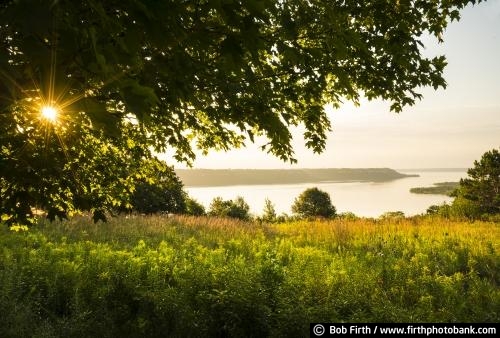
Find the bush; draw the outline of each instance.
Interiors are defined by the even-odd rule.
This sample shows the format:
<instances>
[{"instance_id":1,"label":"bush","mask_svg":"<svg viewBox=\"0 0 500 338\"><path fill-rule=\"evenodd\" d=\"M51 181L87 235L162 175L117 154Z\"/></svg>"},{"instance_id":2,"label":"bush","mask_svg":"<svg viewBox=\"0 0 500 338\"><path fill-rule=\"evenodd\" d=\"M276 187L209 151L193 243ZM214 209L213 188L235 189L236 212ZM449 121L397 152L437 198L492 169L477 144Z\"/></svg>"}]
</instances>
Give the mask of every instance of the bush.
<instances>
[{"instance_id":1,"label":"bush","mask_svg":"<svg viewBox=\"0 0 500 338\"><path fill-rule=\"evenodd\" d=\"M209 216L210 215L212 216L238 218L236 219L246 220L250 219L249 206L242 197L238 196L235 200L224 200L220 197L214 198L210 206Z\"/></svg>"},{"instance_id":2,"label":"bush","mask_svg":"<svg viewBox=\"0 0 500 338\"><path fill-rule=\"evenodd\" d=\"M439 214L441 207L442 206L436 205L432 205L428 207L426 211L426 214L431 215L435 215Z\"/></svg>"},{"instance_id":3,"label":"bush","mask_svg":"<svg viewBox=\"0 0 500 338\"><path fill-rule=\"evenodd\" d=\"M206 214L205 208L202 204L195 200L187 196L186 201L186 213L189 215L197 216L201 216Z\"/></svg>"},{"instance_id":4,"label":"bush","mask_svg":"<svg viewBox=\"0 0 500 338\"><path fill-rule=\"evenodd\" d=\"M470 200L461 196L457 196L450 206L449 211L449 216L458 219L465 219L463 218L472 219L477 219L481 218L482 214L482 209L478 203Z\"/></svg>"},{"instance_id":5,"label":"bush","mask_svg":"<svg viewBox=\"0 0 500 338\"><path fill-rule=\"evenodd\" d=\"M405 216L404 212L400 211L391 211L383 213L380 217L382 219L392 219L390 220L404 219L405 217Z\"/></svg>"},{"instance_id":6,"label":"bush","mask_svg":"<svg viewBox=\"0 0 500 338\"><path fill-rule=\"evenodd\" d=\"M330 197L328 193L320 190L317 187L307 189L303 192L296 198L292 207L292 211L302 217L326 217L324 218L334 217L336 214L336 208L332 205Z\"/></svg>"},{"instance_id":7,"label":"bush","mask_svg":"<svg viewBox=\"0 0 500 338\"><path fill-rule=\"evenodd\" d=\"M339 214L336 216L343 220L348 221L355 221L360 219L360 217L359 217L352 212L344 212Z\"/></svg>"}]
</instances>

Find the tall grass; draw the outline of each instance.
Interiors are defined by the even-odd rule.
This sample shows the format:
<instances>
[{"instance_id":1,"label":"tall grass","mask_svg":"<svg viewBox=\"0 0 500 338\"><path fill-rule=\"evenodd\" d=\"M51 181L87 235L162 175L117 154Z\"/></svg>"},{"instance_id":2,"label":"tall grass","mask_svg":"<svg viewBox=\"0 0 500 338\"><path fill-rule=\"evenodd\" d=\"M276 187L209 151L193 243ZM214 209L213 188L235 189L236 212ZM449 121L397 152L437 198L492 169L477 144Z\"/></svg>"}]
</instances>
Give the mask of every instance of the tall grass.
<instances>
[{"instance_id":1,"label":"tall grass","mask_svg":"<svg viewBox=\"0 0 500 338\"><path fill-rule=\"evenodd\" d=\"M109 223L96 225L83 218L74 218L69 221L52 223L43 222L26 232L13 232L4 227L0 232L0 337L61 336L137 337L142 336L307 336L310 322L498 322L500 318L500 224L489 222L464 223L429 217L412 219L303 221L271 225L205 217L132 216L112 219Z\"/></svg>"}]
</instances>

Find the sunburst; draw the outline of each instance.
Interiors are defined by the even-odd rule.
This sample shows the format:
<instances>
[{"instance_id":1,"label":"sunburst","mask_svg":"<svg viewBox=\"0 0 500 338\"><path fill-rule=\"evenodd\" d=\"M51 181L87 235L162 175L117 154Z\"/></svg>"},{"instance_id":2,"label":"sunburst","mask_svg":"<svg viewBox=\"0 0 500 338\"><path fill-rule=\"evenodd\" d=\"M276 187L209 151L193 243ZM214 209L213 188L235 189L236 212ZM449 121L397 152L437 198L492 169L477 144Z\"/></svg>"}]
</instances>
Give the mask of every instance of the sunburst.
<instances>
[{"instance_id":1,"label":"sunburst","mask_svg":"<svg viewBox=\"0 0 500 338\"><path fill-rule=\"evenodd\" d=\"M56 123L58 118L58 110L56 107L49 105L45 105L47 106L44 106L40 109L41 117L46 120L52 123Z\"/></svg>"}]
</instances>

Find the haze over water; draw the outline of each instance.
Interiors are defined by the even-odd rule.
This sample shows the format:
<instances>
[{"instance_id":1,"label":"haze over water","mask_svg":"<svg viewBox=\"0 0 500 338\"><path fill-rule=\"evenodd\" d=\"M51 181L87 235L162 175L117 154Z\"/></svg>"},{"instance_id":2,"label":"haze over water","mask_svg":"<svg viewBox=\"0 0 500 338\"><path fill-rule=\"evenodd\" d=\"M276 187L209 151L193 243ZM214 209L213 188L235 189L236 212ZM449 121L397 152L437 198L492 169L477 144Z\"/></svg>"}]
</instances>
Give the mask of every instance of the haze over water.
<instances>
[{"instance_id":1,"label":"haze over water","mask_svg":"<svg viewBox=\"0 0 500 338\"><path fill-rule=\"evenodd\" d=\"M361 182L335 183L314 183L271 185L247 185L212 187L185 187L190 196L208 208L213 198L219 196L225 199L233 199L241 195L249 205L251 213L255 215L261 215L264 207L265 198L269 198L274 205L278 214L284 213L291 214L291 206L297 196L307 188L316 187L329 193L333 204L337 209L338 213L350 211L359 216L370 217L377 217L388 211L402 211L408 216L425 213L429 206L452 201L452 198L442 195L434 195L414 194L409 192L410 188L417 187L431 186L435 183L449 181L459 181L459 179L467 176L465 168L463 171L452 170L448 171L439 170L435 171L423 170L397 170L402 173L415 174L421 175L417 177L409 177L381 183Z\"/></svg>"}]
</instances>

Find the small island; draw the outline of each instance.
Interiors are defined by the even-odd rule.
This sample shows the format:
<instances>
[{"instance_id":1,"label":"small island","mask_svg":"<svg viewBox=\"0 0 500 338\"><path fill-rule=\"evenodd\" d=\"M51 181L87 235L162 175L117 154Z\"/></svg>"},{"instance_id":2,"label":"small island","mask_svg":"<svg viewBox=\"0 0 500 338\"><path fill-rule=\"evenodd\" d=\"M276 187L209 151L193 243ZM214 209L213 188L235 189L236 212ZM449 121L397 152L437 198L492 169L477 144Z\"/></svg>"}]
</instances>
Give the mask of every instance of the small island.
<instances>
[{"instance_id":1,"label":"small island","mask_svg":"<svg viewBox=\"0 0 500 338\"><path fill-rule=\"evenodd\" d=\"M435 183L434 186L430 187L419 187L411 188L410 191L411 193L422 194L433 194L451 196L452 193L458 188L459 184L459 182L438 182L440 183Z\"/></svg>"},{"instance_id":2,"label":"small island","mask_svg":"<svg viewBox=\"0 0 500 338\"><path fill-rule=\"evenodd\" d=\"M415 174L406 174L400 173L393 169L387 168L322 168L320 169L176 169L177 174L185 185L191 187L227 186L238 185L264 185L287 184L314 183L347 182L385 182L408 177L419 177Z\"/></svg>"}]
</instances>

